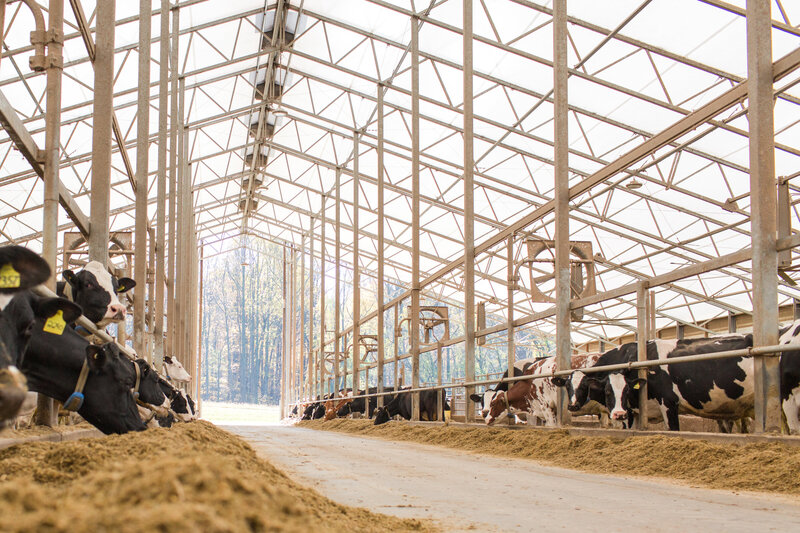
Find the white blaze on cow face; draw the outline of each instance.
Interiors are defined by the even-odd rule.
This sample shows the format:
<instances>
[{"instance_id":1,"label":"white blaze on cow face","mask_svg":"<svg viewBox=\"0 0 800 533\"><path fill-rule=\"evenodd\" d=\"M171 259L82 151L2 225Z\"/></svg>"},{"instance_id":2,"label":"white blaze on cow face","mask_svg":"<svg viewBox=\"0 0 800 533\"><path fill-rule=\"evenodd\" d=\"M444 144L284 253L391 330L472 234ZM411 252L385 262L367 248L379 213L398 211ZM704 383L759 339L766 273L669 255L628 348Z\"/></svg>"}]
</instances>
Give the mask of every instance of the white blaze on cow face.
<instances>
[{"instance_id":1,"label":"white blaze on cow face","mask_svg":"<svg viewBox=\"0 0 800 533\"><path fill-rule=\"evenodd\" d=\"M0 311L4 310L5 308L11 300L16 295L14 294L10 294L0 293Z\"/></svg>"},{"instance_id":2,"label":"white blaze on cow face","mask_svg":"<svg viewBox=\"0 0 800 533\"><path fill-rule=\"evenodd\" d=\"M485 421L488 419L490 410L490 404L497 394L497 391L493 390L486 390L483 395L483 405L482 409L481 414Z\"/></svg>"},{"instance_id":3,"label":"white blaze on cow face","mask_svg":"<svg viewBox=\"0 0 800 533\"><path fill-rule=\"evenodd\" d=\"M107 292L110 297L110 301L107 307L106 314L98 325L102 327L112 322L119 322L125 320L126 308L117 297L112 280L111 275L102 264L96 261L91 261L82 269L94 275L100 287Z\"/></svg>"},{"instance_id":4,"label":"white blaze on cow face","mask_svg":"<svg viewBox=\"0 0 800 533\"><path fill-rule=\"evenodd\" d=\"M608 376L609 384L614 397L613 404L610 409L610 417L614 420L627 418L627 413L622 404L622 398L624 389L627 384L623 375L619 373L613 373Z\"/></svg>"}]
</instances>

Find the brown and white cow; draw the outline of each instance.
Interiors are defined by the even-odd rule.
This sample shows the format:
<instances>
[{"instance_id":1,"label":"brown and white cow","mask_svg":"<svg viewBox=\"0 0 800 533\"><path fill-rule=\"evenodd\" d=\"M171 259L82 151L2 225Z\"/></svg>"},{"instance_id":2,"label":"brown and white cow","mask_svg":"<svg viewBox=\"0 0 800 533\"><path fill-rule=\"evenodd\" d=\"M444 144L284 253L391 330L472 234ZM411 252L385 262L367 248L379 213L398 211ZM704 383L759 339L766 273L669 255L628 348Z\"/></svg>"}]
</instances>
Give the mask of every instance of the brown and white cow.
<instances>
[{"instance_id":1,"label":"brown and white cow","mask_svg":"<svg viewBox=\"0 0 800 533\"><path fill-rule=\"evenodd\" d=\"M557 422L556 417L556 406L558 398L558 386L550 376L540 379L522 380L512 384L508 391L499 391L491 402L485 420L489 426L510 415L521 412L539 418L548 426L555 426ZM535 361L526 368L523 375L549 375L556 371L556 357L547 357ZM573 412L574 416L593 414L600 416L602 420L606 420L608 412L603 405L593 401L586 403L580 411ZM579 369L593 366L601 354L581 354L572 356L571 363L571 369Z\"/></svg>"}]
</instances>

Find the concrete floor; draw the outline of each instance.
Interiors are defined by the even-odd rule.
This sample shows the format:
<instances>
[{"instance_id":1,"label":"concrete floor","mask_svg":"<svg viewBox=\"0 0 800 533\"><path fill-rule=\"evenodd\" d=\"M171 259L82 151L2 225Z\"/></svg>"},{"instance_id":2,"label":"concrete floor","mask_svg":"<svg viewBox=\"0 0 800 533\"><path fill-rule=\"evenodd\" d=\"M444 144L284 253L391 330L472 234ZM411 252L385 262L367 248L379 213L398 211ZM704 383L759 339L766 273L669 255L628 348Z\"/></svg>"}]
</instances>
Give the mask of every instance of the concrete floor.
<instances>
[{"instance_id":1,"label":"concrete floor","mask_svg":"<svg viewBox=\"0 0 800 533\"><path fill-rule=\"evenodd\" d=\"M340 503L398 516L436 519L447 531L568 531L572 532L647 531L709 532L800 531L800 500L780 496L701 489L669 483L586 473L546 466L529 460L507 459L452 450L440 447L401 442L392 442L287 426L227 426L227 430L242 436L263 456L294 479Z\"/></svg>"}]
</instances>

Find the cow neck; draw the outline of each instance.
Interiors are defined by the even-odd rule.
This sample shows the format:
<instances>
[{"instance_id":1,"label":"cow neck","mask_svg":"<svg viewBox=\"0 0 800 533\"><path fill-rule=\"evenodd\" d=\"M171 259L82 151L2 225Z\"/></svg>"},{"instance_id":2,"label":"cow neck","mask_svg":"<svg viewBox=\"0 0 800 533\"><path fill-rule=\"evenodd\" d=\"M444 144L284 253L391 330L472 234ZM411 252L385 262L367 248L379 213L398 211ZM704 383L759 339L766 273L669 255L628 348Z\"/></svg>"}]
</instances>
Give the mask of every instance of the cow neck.
<instances>
[{"instance_id":1,"label":"cow neck","mask_svg":"<svg viewBox=\"0 0 800 533\"><path fill-rule=\"evenodd\" d=\"M75 412L79 410L83 404L84 398L83 390L87 381L89 370L88 362L84 359L75 387L74 391L67 399L63 405L64 410Z\"/></svg>"},{"instance_id":2,"label":"cow neck","mask_svg":"<svg viewBox=\"0 0 800 533\"><path fill-rule=\"evenodd\" d=\"M74 302L73 291L72 286L69 282L65 282L64 289L64 297L70 301Z\"/></svg>"}]
</instances>

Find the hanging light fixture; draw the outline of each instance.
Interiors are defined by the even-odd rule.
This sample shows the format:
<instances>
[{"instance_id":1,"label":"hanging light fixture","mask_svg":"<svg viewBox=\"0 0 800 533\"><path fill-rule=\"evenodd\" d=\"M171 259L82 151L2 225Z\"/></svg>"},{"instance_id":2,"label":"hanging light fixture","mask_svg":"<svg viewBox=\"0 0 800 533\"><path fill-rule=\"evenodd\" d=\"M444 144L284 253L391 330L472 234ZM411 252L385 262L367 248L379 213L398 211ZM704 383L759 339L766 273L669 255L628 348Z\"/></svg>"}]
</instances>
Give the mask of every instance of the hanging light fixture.
<instances>
[{"instance_id":1,"label":"hanging light fixture","mask_svg":"<svg viewBox=\"0 0 800 533\"><path fill-rule=\"evenodd\" d=\"M624 185L626 189L632 190L636 190L641 188L643 184L642 183L642 182L638 180L634 177Z\"/></svg>"}]
</instances>

